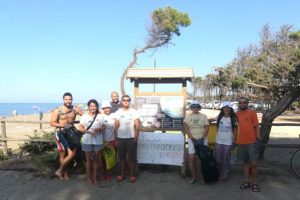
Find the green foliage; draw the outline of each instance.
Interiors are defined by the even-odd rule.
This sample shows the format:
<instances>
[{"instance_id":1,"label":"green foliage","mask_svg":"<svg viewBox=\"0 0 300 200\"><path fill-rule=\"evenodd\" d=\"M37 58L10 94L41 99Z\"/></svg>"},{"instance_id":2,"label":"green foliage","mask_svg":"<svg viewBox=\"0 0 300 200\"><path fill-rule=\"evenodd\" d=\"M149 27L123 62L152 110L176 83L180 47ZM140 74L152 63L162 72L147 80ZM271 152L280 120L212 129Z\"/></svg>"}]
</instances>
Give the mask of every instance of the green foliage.
<instances>
[{"instance_id":1,"label":"green foliage","mask_svg":"<svg viewBox=\"0 0 300 200\"><path fill-rule=\"evenodd\" d=\"M7 160L8 158L8 156L5 156L3 151L4 150L0 149L0 161Z\"/></svg>"},{"instance_id":2,"label":"green foliage","mask_svg":"<svg viewBox=\"0 0 300 200\"><path fill-rule=\"evenodd\" d=\"M31 153L38 154L39 154L46 151L50 151L54 149L55 149L56 145L55 145L54 141L49 143L47 142L41 142L29 141L31 142L26 142L22 145L20 147L21 150L24 151ZM40 139L49 140L53 140L53 133L49 132L43 132L42 136L38 136L36 133L34 136L29 136L30 139Z\"/></svg>"},{"instance_id":3,"label":"green foliage","mask_svg":"<svg viewBox=\"0 0 300 200\"><path fill-rule=\"evenodd\" d=\"M171 7L166 7L168 8L160 8L156 10L152 13L152 19L154 24L158 29L159 31L164 32L170 33L174 33L179 36L180 32L179 27L186 27L190 25L191 24L191 20L188 15L189 14L183 13L182 13Z\"/></svg>"},{"instance_id":4,"label":"green foliage","mask_svg":"<svg viewBox=\"0 0 300 200\"><path fill-rule=\"evenodd\" d=\"M300 31L296 31L298 32L294 32L289 34L289 38L290 38L294 40L300 40Z\"/></svg>"},{"instance_id":5,"label":"green foliage","mask_svg":"<svg viewBox=\"0 0 300 200\"><path fill-rule=\"evenodd\" d=\"M238 91L245 88L246 84L246 80L242 77L235 77L231 82L231 86L233 90Z\"/></svg>"}]
</instances>

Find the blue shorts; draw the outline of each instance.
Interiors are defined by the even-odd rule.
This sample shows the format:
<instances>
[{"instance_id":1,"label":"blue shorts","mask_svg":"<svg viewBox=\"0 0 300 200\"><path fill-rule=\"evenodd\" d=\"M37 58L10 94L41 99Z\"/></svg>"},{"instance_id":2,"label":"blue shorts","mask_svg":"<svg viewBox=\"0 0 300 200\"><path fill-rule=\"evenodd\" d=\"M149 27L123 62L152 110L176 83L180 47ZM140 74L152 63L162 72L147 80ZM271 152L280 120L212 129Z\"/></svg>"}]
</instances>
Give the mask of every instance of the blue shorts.
<instances>
[{"instance_id":1,"label":"blue shorts","mask_svg":"<svg viewBox=\"0 0 300 200\"><path fill-rule=\"evenodd\" d=\"M62 132L58 131L55 134L55 139L57 146L57 148L59 152L63 152L67 150L68 149L70 149L69 143L68 142L63 135Z\"/></svg>"},{"instance_id":2,"label":"blue shorts","mask_svg":"<svg viewBox=\"0 0 300 200\"><path fill-rule=\"evenodd\" d=\"M94 145L96 144L84 144L83 142L82 146L82 150L85 152L89 152L102 150L104 147L104 145L102 144Z\"/></svg>"}]
</instances>

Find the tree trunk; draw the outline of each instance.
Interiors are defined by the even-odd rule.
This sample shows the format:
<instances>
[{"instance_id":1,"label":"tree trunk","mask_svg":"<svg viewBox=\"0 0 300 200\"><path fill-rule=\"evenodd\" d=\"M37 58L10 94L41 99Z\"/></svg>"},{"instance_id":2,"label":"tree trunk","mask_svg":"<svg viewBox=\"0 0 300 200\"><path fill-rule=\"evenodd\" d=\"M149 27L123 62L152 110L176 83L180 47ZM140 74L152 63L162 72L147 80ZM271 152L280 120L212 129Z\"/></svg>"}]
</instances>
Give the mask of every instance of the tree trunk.
<instances>
[{"instance_id":1,"label":"tree trunk","mask_svg":"<svg viewBox=\"0 0 300 200\"><path fill-rule=\"evenodd\" d=\"M125 79L128 69L133 67L136 63L137 60L137 56L138 52L136 48L135 48L133 52L133 59L129 64L122 74L121 78L120 85L122 95L123 97L126 93L125 88Z\"/></svg>"},{"instance_id":2,"label":"tree trunk","mask_svg":"<svg viewBox=\"0 0 300 200\"><path fill-rule=\"evenodd\" d=\"M128 69L133 67L136 64L137 60L137 55L141 53L143 53L148 49L153 49L158 47L160 46L149 44L144 47L145 48L139 49L135 48L133 52L133 60L132 60L124 71L121 77L120 82L120 87L122 95L125 95L126 94L125 87L125 79Z\"/></svg>"},{"instance_id":3,"label":"tree trunk","mask_svg":"<svg viewBox=\"0 0 300 200\"><path fill-rule=\"evenodd\" d=\"M290 107L294 100L295 101L300 95L300 88L299 86L292 90L283 96L279 102L273 107L264 113L262 120L261 126L260 128L262 140L263 143L266 144L268 143L271 130L272 127L272 123L276 117L283 113L284 111ZM259 153L259 159L263 159L265 148L264 146Z\"/></svg>"}]
</instances>

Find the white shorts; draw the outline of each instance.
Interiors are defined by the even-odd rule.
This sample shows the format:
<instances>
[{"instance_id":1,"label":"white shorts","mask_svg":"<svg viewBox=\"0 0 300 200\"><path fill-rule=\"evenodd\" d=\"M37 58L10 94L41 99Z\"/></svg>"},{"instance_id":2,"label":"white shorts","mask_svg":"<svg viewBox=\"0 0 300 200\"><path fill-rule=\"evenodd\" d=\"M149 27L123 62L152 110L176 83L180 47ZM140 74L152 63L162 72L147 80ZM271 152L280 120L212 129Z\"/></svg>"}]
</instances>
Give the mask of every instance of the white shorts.
<instances>
[{"instance_id":1,"label":"white shorts","mask_svg":"<svg viewBox=\"0 0 300 200\"><path fill-rule=\"evenodd\" d=\"M191 154L195 154L195 150L194 145L191 139L189 138L187 138L188 146L188 153ZM204 145L207 146L208 146L208 142L207 137L204 141Z\"/></svg>"}]
</instances>

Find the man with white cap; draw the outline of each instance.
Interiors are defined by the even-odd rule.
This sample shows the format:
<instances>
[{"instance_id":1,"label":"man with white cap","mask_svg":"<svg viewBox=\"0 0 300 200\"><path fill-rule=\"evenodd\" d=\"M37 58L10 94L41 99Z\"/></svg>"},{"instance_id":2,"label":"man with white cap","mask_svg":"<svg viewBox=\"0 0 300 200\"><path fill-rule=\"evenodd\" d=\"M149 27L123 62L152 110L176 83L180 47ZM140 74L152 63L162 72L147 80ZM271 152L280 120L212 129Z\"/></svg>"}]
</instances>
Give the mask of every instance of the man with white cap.
<instances>
[{"instance_id":1,"label":"man with white cap","mask_svg":"<svg viewBox=\"0 0 300 200\"><path fill-rule=\"evenodd\" d=\"M199 112L201 110L201 106L199 101L195 100L191 102L190 108L192 111L192 113L188 114L185 118L183 122L184 124L184 131L185 133L188 137L188 142L189 164L192 175L192 179L188 183L192 184L196 182L196 159L195 152L194 143L204 143L204 140L207 146L207 142L206 138L208 134L209 127L209 123L206 115Z\"/></svg>"}]
</instances>

